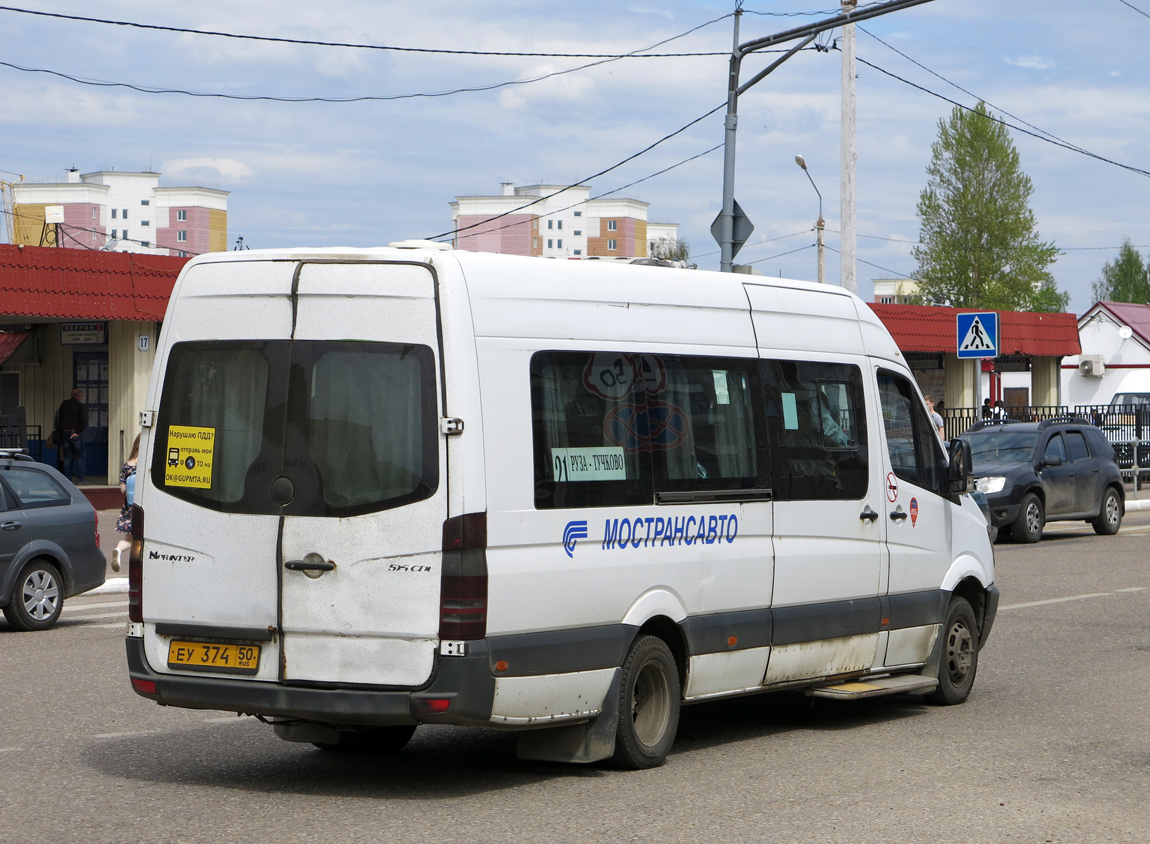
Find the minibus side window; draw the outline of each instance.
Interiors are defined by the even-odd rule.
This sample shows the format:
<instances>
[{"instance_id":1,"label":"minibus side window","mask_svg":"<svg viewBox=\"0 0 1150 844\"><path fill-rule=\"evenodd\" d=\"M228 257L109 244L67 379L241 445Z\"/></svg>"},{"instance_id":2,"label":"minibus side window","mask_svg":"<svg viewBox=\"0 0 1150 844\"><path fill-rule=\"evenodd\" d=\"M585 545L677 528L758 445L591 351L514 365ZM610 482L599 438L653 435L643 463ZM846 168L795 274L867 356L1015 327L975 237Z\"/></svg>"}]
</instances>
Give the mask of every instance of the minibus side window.
<instances>
[{"instance_id":1,"label":"minibus side window","mask_svg":"<svg viewBox=\"0 0 1150 844\"><path fill-rule=\"evenodd\" d=\"M756 360L683 356L661 356L660 361L665 370L659 392L648 393L656 493L699 493L770 488L764 424Z\"/></svg>"},{"instance_id":2,"label":"minibus side window","mask_svg":"<svg viewBox=\"0 0 1150 844\"><path fill-rule=\"evenodd\" d=\"M879 371L878 383L888 450L894 474L899 478L927 490L941 492L947 476L947 460L936 432L927 416L925 407L910 382L902 376L886 371Z\"/></svg>"},{"instance_id":3,"label":"minibus side window","mask_svg":"<svg viewBox=\"0 0 1150 844\"><path fill-rule=\"evenodd\" d=\"M651 503L651 404L648 397L659 392L667 369L657 356L623 353L546 351L533 354L530 365L535 495L536 509L608 506ZM663 407L654 410L672 430L682 421L666 417Z\"/></svg>"},{"instance_id":4,"label":"minibus side window","mask_svg":"<svg viewBox=\"0 0 1150 844\"><path fill-rule=\"evenodd\" d=\"M773 472L773 497L777 500L816 500L859 499L866 496L869 482L867 440L860 368L852 365L802 361L764 361L762 367L766 398L766 422L771 448Z\"/></svg>"}]
</instances>

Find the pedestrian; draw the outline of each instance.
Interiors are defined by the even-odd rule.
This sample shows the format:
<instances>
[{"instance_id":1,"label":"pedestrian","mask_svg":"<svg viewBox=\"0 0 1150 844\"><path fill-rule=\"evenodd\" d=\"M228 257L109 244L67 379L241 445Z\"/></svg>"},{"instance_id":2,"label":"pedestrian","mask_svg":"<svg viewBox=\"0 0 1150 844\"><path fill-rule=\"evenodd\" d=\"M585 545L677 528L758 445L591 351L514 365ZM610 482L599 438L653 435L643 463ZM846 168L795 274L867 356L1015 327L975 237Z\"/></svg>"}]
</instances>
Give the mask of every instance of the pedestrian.
<instances>
[{"instance_id":1,"label":"pedestrian","mask_svg":"<svg viewBox=\"0 0 1150 844\"><path fill-rule=\"evenodd\" d=\"M928 393L924 398L932 423L940 437L945 441L946 438L944 421L940 414L936 412L934 397Z\"/></svg>"},{"instance_id":2,"label":"pedestrian","mask_svg":"<svg viewBox=\"0 0 1150 844\"><path fill-rule=\"evenodd\" d=\"M58 423L60 434L58 441L62 454L62 473L78 485L86 483L84 442L81 435L88 425L87 407L80 401L83 393L80 389L74 389L70 397L62 402L58 410Z\"/></svg>"},{"instance_id":3,"label":"pedestrian","mask_svg":"<svg viewBox=\"0 0 1150 844\"><path fill-rule=\"evenodd\" d=\"M119 541L113 552L111 563L112 571L117 572L121 571L124 552L130 548L131 542L131 509L134 502L134 489L136 476L140 434L137 434L127 461L123 464L119 478L119 486L125 500L116 523L116 531L124 535Z\"/></svg>"},{"instance_id":4,"label":"pedestrian","mask_svg":"<svg viewBox=\"0 0 1150 844\"><path fill-rule=\"evenodd\" d=\"M988 396L984 401L982 408L982 417L985 421L991 419L993 415L993 410L991 400Z\"/></svg>"},{"instance_id":5,"label":"pedestrian","mask_svg":"<svg viewBox=\"0 0 1150 844\"><path fill-rule=\"evenodd\" d=\"M998 422L1005 421L1008 417L1004 402L1000 399L995 402L992 414L992 420Z\"/></svg>"}]
</instances>

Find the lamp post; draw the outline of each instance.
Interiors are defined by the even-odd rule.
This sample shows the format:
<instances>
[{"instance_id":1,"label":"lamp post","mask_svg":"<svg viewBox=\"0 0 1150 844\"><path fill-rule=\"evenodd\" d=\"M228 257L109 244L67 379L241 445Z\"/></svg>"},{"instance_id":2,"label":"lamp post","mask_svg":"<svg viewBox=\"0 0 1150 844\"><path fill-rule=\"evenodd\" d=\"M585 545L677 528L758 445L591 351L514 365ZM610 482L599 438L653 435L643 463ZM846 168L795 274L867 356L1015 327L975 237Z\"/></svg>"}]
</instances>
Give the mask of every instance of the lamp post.
<instances>
[{"instance_id":1,"label":"lamp post","mask_svg":"<svg viewBox=\"0 0 1150 844\"><path fill-rule=\"evenodd\" d=\"M824 220L822 210L822 196L808 170L804 157L800 154L795 156L795 162L806 174L819 199L819 215L816 223L817 235L817 279L820 284L825 283L824 233Z\"/></svg>"}]
</instances>

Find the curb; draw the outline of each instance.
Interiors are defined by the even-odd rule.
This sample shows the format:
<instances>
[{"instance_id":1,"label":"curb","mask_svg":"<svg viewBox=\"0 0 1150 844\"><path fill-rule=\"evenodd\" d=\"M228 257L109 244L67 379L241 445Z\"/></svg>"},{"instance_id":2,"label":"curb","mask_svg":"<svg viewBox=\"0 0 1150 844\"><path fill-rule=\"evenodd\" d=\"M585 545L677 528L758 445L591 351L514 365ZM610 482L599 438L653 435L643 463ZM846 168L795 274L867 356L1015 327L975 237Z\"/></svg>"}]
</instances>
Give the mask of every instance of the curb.
<instances>
[{"instance_id":1,"label":"curb","mask_svg":"<svg viewBox=\"0 0 1150 844\"><path fill-rule=\"evenodd\" d=\"M128 586L128 578L125 576L117 576L105 580L104 584L94 589L88 591L84 593L85 595L126 593L129 591Z\"/></svg>"}]
</instances>

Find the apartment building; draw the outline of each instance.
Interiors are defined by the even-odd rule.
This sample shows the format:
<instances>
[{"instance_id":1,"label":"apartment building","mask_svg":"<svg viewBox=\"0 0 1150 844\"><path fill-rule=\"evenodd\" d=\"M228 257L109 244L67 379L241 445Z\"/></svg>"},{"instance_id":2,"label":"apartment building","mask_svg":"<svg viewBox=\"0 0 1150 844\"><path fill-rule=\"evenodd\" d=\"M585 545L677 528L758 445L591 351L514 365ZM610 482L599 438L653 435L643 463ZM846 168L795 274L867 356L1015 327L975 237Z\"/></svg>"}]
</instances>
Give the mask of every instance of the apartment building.
<instances>
[{"instance_id":1,"label":"apartment building","mask_svg":"<svg viewBox=\"0 0 1150 844\"><path fill-rule=\"evenodd\" d=\"M195 186L161 187L159 172L121 172L113 170L81 174L73 167L61 183L22 182L12 185L13 244L189 257L212 251L226 251L227 245L227 191Z\"/></svg>"},{"instance_id":2,"label":"apartment building","mask_svg":"<svg viewBox=\"0 0 1150 844\"><path fill-rule=\"evenodd\" d=\"M457 230L454 243L456 249L555 258L626 258L647 257L652 240L647 219L648 203L628 198L591 198L589 186L533 185L517 187L503 182L501 194L491 196L459 196L451 203L453 227ZM677 224L659 223L658 236L676 236Z\"/></svg>"}]
</instances>

